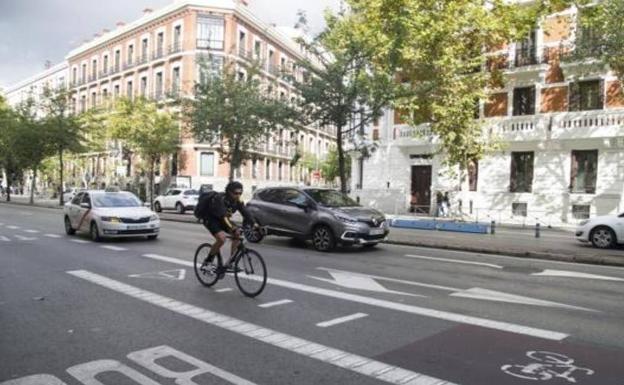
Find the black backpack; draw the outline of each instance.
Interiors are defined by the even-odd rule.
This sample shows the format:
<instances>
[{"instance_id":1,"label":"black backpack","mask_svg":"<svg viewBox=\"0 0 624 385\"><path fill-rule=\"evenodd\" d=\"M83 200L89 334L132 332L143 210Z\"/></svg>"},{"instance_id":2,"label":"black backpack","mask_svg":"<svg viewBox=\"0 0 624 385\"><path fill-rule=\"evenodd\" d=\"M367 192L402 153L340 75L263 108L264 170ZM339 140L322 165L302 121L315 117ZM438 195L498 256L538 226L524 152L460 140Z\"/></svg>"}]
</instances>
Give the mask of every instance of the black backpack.
<instances>
[{"instance_id":1,"label":"black backpack","mask_svg":"<svg viewBox=\"0 0 624 385\"><path fill-rule=\"evenodd\" d=\"M204 193L199 196L198 201L194 209L194 216L198 219L202 220L203 219L207 219L210 215L211 211L210 207L214 198L219 194L215 191L209 191Z\"/></svg>"}]
</instances>

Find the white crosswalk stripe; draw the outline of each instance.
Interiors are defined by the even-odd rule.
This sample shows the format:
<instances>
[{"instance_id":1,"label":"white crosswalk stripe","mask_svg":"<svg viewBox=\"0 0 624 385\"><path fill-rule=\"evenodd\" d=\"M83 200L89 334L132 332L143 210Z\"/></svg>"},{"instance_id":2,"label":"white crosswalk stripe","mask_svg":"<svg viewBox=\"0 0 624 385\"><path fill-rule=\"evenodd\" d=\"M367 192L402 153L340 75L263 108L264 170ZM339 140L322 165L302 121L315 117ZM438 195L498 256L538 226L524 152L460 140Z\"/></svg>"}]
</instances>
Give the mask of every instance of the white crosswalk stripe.
<instances>
[{"instance_id":1,"label":"white crosswalk stripe","mask_svg":"<svg viewBox=\"0 0 624 385\"><path fill-rule=\"evenodd\" d=\"M368 316L368 314L364 313L356 313L351 315L337 318L319 323L316 324L316 326L324 328L352 321L358 319L363 318Z\"/></svg>"}]
</instances>

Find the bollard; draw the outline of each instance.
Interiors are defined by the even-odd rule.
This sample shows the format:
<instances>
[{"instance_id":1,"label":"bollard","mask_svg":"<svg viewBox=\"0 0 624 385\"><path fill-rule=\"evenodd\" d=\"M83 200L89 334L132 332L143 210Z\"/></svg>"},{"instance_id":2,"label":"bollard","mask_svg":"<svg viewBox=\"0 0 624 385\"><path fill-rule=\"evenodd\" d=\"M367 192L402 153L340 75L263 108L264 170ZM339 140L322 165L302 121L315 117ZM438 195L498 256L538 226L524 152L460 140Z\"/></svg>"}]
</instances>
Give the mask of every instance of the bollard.
<instances>
[{"instance_id":1,"label":"bollard","mask_svg":"<svg viewBox=\"0 0 624 385\"><path fill-rule=\"evenodd\" d=\"M536 223L535 230L535 236L536 238L540 238L540 223L538 223L540 222Z\"/></svg>"},{"instance_id":2,"label":"bollard","mask_svg":"<svg viewBox=\"0 0 624 385\"><path fill-rule=\"evenodd\" d=\"M491 222L491 234L495 234L495 222L493 219Z\"/></svg>"}]
</instances>

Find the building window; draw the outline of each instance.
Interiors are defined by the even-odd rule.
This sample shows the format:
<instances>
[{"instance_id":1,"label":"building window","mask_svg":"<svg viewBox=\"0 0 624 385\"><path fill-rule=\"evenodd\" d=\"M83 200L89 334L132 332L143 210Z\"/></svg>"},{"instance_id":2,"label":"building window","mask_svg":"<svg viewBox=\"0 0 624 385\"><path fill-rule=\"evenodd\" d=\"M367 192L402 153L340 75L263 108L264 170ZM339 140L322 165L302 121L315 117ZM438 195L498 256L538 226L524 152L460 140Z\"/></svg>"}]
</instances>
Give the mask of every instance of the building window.
<instances>
[{"instance_id":1,"label":"building window","mask_svg":"<svg viewBox=\"0 0 624 385\"><path fill-rule=\"evenodd\" d=\"M172 92L175 96L180 90L180 68L178 67L173 69L172 77Z\"/></svg>"},{"instance_id":2,"label":"building window","mask_svg":"<svg viewBox=\"0 0 624 385\"><path fill-rule=\"evenodd\" d=\"M532 190L533 171L534 153L532 152L512 152L511 167L510 190L512 192L531 192Z\"/></svg>"},{"instance_id":3,"label":"building window","mask_svg":"<svg viewBox=\"0 0 624 385\"><path fill-rule=\"evenodd\" d=\"M142 96L146 96L147 94L147 77L143 77L141 78L140 91Z\"/></svg>"},{"instance_id":4,"label":"building window","mask_svg":"<svg viewBox=\"0 0 624 385\"><path fill-rule=\"evenodd\" d=\"M255 41L254 44L254 58L259 59L261 58L261 42L259 41Z\"/></svg>"},{"instance_id":5,"label":"building window","mask_svg":"<svg viewBox=\"0 0 624 385\"><path fill-rule=\"evenodd\" d=\"M133 83L132 81L128 81L127 84L127 97L130 99L132 99L133 95Z\"/></svg>"},{"instance_id":6,"label":"building window","mask_svg":"<svg viewBox=\"0 0 624 385\"><path fill-rule=\"evenodd\" d=\"M74 67L72 70L72 83L77 83L77 68Z\"/></svg>"},{"instance_id":7,"label":"building window","mask_svg":"<svg viewBox=\"0 0 624 385\"><path fill-rule=\"evenodd\" d=\"M517 202L519 203L512 203L512 215L515 216L527 217L527 203L523 203Z\"/></svg>"},{"instance_id":8,"label":"building window","mask_svg":"<svg viewBox=\"0 0 624 385\"><path fill-rule=\"evenodd\" d=\"M211 55L208 57L202 57L200 63L199 70L200 84L205 84L209 78L220 74L222 70L223 66L224 58L221 56L215 56Z\"/></svg>"},{"instance_id":9,"label":"building window","mask_svg":"<svg viewBox=\"0 0 624 385\"><path fill-rule=\"evenodd\" d=\"M143 62L147 61L148 55L148 40L149 39L145 38L142 40L141 55L141 61Z\"/></svg>"},{"instance_id":10,"label":"building window","mask_svg":"<svg viewBox=\"0 0 624 385\"><path fill-rule=\"evenodd\" d=\"M82 64L82 69L81 78L83 82L85 82L87 77L87 66L86 64Z\"/></svg>"},{"instance_id":11,"label":"building window","mask_svg":"<svg viewBox=\"0 0 624 385\"><path fill-rule=\"evenodd\" d=\"M81 112L87 111L86 110L86 96L82 94L80 104L80 108Z\"/></svg>"},{"instance_id":12,"label":"building window","mask_svg":"<svg viewBox=\"0 0 624 385\"><path fill-rule=\"evenodd\" d=\"M120 94L120 87L118 84L114 86L114 94L113 94L116 99Z\"/></svg>"},{"instance_id":13,"label":"building window","mask_svg":"<svg viewBox=\"0 0 624 385\"><path fill-rule=\"evenodd\" d=\"M164 32L160 32L157 36L157 54L159 57L163 55L164 49L163 51L164 41Z\"/></svg>"},{"instance_id":14,"label":"building window","mask_svg":"<svg viewBox=\"0 0 624 385\"><path fill-rule=\"evenodd\" d=\"M239 52L243 54L244 54L246 49L246 36L245 32L241 31L239 31L239 42L238 40Z\"/></svg>"},{"instance_id":15,"label":"building window","mask_svg":"<svg viewBox=\"0 0 624 385\"><path fill-rule=\"evenodd\" d=\"M128 48L127 62L130 66L133 62L134 52L134 47L133 45L129 45Z\"/></svg>"},{"instance_id":16,"label":"building window","mask_svg":"<svg viewBox=\"0 0 624 385\"><path fill-rule=\"evenodd\" d=\"M105 55L103 59L103 69L102 69L104 73L107 73L108 71L108 67L109 63L108 62L109 58L108 55Z\"/></svg>"},{"instance_id":17,"label":"building window","mask_svg":"<svg viewBox=\"0 0 624 385\"><path fill-rule=\"evenodd\" d=\"M278 180L281 181L282 181L283 177L283 164L284 163L280 162L278 164Z\"/></svg>"},{"instance_id":18,"label":"building window","mask_svg":"<svg viewBox=\"0 0 624 385\"><path fill-rule=\"evenodd\" d=\"M214 153L201 153L200 158L200 175L203 176L214 176Z\"/></svg>"},{"instance_id":19,"label":"building window","mask_svg":"<svg viewBox=\"0 0 624 385\"><path fill-rule=\"evenodd\" d=\"M92 80L96 80L95 79L97 75L97 60L93 60L92 63Z\"/></svg>"},{"instance_id":20,"label":"building window","mask_svg":"<svg viewBox=\"0 0 624 385\"><path fill-rule=\"evenodd\" d=\"M252 171L251 169L252 175L252 179L256 179L258 174L258 163L256 159L253 159L252 162Z\"/></svg>"},{"instance_id":21,"label":"building window","mask_svg":"<svg viewBox=\"0 0 624 385\"><path fill-rule=\"evenodd\" d=\"M156 74L156 78L154 94L156 99L160 99L162 95L163 91L163 76L162 72L160 72Z\"/></svg>"},{"instance_id":22,"label":"building window","mask_svg":"<svg viewBox=\"0 0 624 385\"><path fill-rule=\"evenodd\" d=\"M600 80L593 80L589 81L570 83L570 96L569 105L570 111L575 111L598 110L603 109L604 103L604 81Z\"/></svg>"},{"instance_id":23,"label":"building window","mask_svg":"<svg viewBox=\"0 0 624 385\"><path fill-rule=\"evenodd\" d=\"M526 115L535 115L535 86L531 87L515 88L513 92L513 116Z\"/></svg>"},{"instance_id":24,"label":"building window","mask_svg":"<svg viewBox=\"0 0 624 385\"><path fill-rule=\"evenodd\" d=\"M173 40L174 48L178 49L180 48L181 38L182 33L181 30L181 25L177 25L174 29L174 38Z\"/></svg>"},{"instance_id":25,"label":"building window","mask_svg":"<svg viewBox=\"0 0 624 385\"><path fill-rule=\"evenodd\" d=\"M572 215L574 219L589 219L590 215L590 205L573 205L572 208Z\"/></svg>"},{"instance_id":26,"label":"building window","mask_svg":"<svg viewBox=\"0 0 624 385\"><path fill-rule=\"evenodd\" d=\"M478 161L476 160L471 160L473 161L469 161L467 169L468 173L469 192L470 191L477 191L478 179Z\"/></svg>"},{"instance_id":27,"label":"building window","mask_svg":"<svg viewBox=\"0 0 624 385\"><path fill-rule=\"evenodd\" d=\"M197 23L197 48L217 49L222 50L224 47L224 18L205 15L199 15Z\"/></svg>"},{"instance_id":28,"label":"building window","mask_svg":"<svg viewBox=\"0 0 624 385\"><path fill-rule=\"evenodd\" d=\"M94 108L96 107L97 103L97 94L94 92L92 92L91 97L91 107Z\"/></svg>"},{"instance_id":29,"label":"building window","mask_svg":"<svg viewBox=\"0 0 624 385\"><path fill-rule=\"evenodd\" d=\"M580 151L574 150L571 155L572 161L571 170L570 191L574 193L586 193L593 194L596 192L597 172L598 150Z\"/></svg>"},{"instance_id":30,"label":"building window","mask_svg":"<svg viewBox=\"0 0 624 385\"><path fill-rule=\"evenodd\" d=\"M120 63L120 58L121 52L120 50L116 50L115 52L115 56L114 61L115 71L119 71Z\"/></svg>"},{"instance_id":31,"label":"building window","mask_svg":"<svg viewBox=\"0 0 624 385\"><path fill-rule=\"evenodd\" d=\"M268 158L266 161L265 170L265 178L266 180L270 180L271 176L270 167L271 169L271 162Z\"/></svg>"}]
</instances>

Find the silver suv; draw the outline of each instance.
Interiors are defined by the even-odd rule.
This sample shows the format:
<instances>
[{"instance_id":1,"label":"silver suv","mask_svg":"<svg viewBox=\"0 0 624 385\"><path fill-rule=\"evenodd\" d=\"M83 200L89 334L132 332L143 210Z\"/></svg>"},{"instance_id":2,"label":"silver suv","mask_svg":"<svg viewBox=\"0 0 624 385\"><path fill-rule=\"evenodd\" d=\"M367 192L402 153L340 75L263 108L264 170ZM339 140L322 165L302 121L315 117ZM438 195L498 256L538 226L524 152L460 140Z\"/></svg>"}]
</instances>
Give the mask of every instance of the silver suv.
<instances>
[{"instance_id":1,"label":"silver suv","mask_svg":"<svg viewBox=\"0 0 624 385\"><path fill-rule=\"evenodd\" d=\"M362 207L346 195L331 189L309 188L304 189L282 187L278 188L268 188L257 191L247 206L258 223L267 228L267 234L293 237L299 239L311 239L316 251L330 251L339 243L343 245L353 245L358 244L368 247L373 247L386 238L389 232L389 226L383 214L376 210ZM245 235L250 242L258 242L262 239L262 235L258 233L249 233Z\"/></svg>"}]
</instances>

